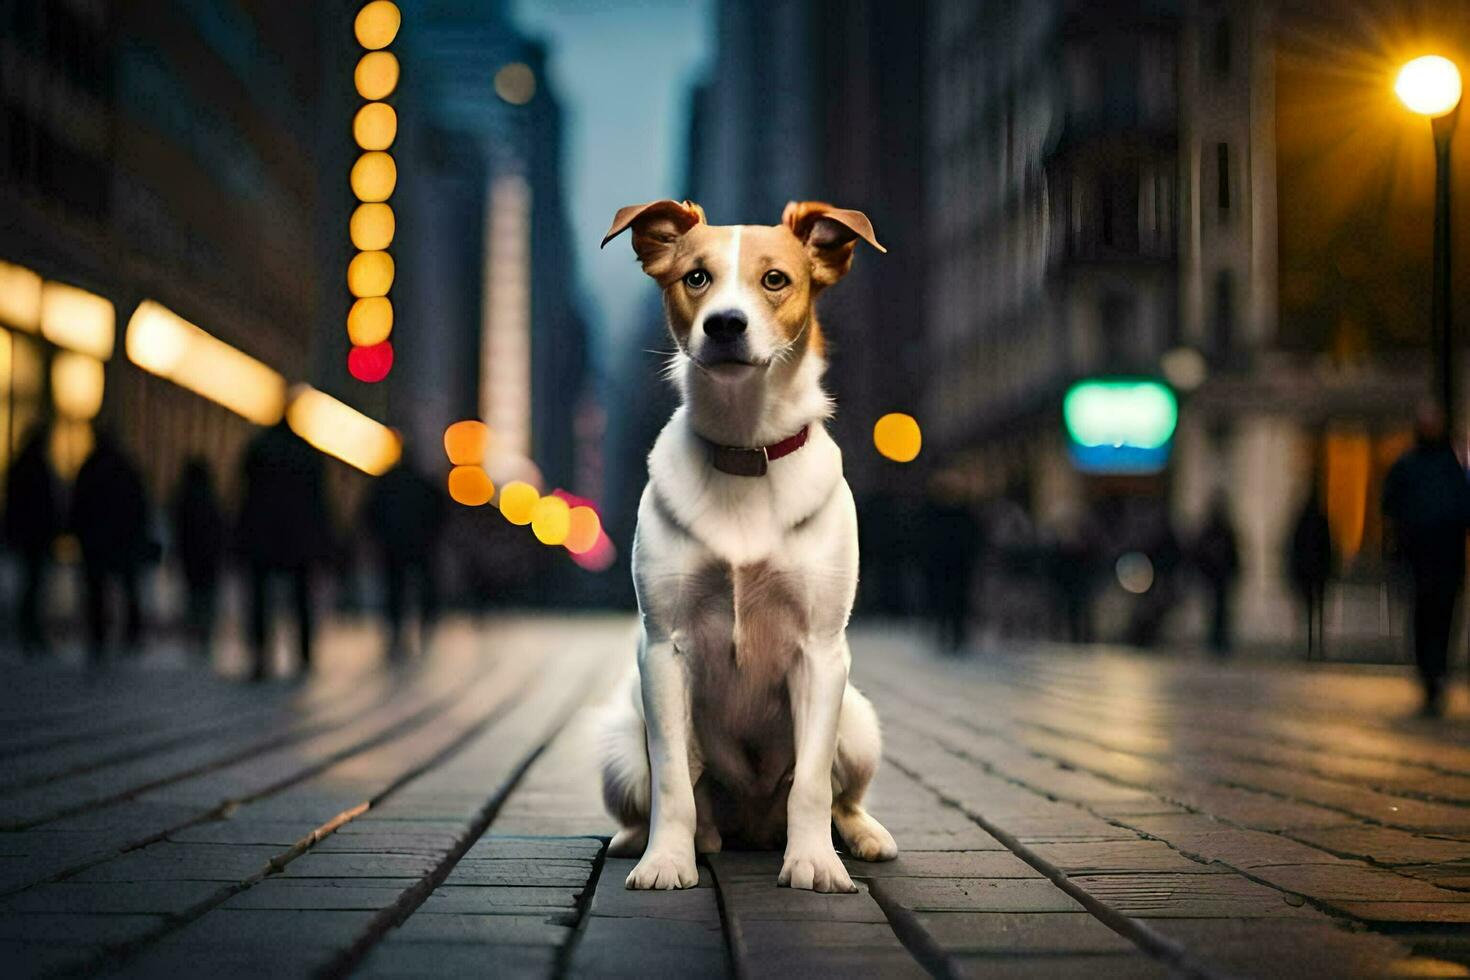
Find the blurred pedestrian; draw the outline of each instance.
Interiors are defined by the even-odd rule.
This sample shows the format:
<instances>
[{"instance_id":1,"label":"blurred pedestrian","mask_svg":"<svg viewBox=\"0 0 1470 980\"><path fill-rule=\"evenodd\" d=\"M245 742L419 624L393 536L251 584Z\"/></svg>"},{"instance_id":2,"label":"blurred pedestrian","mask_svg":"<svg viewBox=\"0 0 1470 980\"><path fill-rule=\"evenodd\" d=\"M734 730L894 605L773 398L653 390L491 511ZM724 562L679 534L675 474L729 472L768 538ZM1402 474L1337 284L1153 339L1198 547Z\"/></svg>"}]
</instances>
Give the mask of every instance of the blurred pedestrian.
<instances>
[{"instance_id":1,"label":"blurred pedestrian","mask_svg":"<svg viewBox=\"0 0 1470 980\"><path fill-rule=\"evenodd\" d=\"M923 506L921 526L925 584L930 612L942 650L950 653L962 653L967 643L973 574L980 548L980 533L977 520L952 480L941 474L933 479Z\"/></svg>"},{"instance_id":2,"label":"blurred pedestrian","mask_svg":"<svg viewBox=\"0 0 1470 980\"><path fill-rule=\"evenodd\" d=\"M1443 414L1437 406L1425 404L1417 412L1414 446L1396 461L1386 477L1383 490L1383 511L1392 522L1398 549L1409 568L1413 585L1413 644L1424 691L1423 715L1441 715L1452 623L1465 575L1466 530L1470 527L1470 482L1449 441Z\"/></svg>"},{"instance_id":3,"label":"blurred pedestrian","mask_svg":"<svg viewBox=\"0 0 1470 980\"><path fill-rule=\"evenodd\" d=\"M270 590L275 580L282 578L290 582L294 615L298 629L300 666L304 674L311 666L313 628L312 578L315 565L330 557L332 540L325 494L325 472L320 454L292 432L284 420L258 434L247 447L242 463L242 501L237 531L239 547L249 567L250 593L250 639L254 655L252 680L264 680L269 674L269 630L272 608Z\"/></svg>"},{"instance_id":4,"label":"blurred pedestrian","mask_svg":"<svg viewBox=\"0 0 1470 980\"><path fill-rule=\"evenodd\" d=\"M53 543L60 526L55 478L47 458L50 430L42 424L30 430L10 467L7 477L4 528L6 544L15 551L20 560L22 581L16 614L18 641L21 651L29 658L48 652L42 622L47 577Z\"/></svg>"},{"instance_id":5,"label":"blurred pedestrian","mask_svg":"<svg viewBox=\"0 0 1470 980\"><path fill-rule=\"evenodd\" d=\"M1152 580L1136 601L1128 630L1129 642L1139 647L1152 647L1157 643L1168 615L1174 608L1178 595L1178 577L1184 554L1177 535L1167 513L1160 510L1147 517L1143 532L1141 551L1147 559L1152 571Z\"/></svg>"},{"instance_id":6,"label":"blurred pedestrian","mask_svg":"<svg viewBox=\"0 0 1470 980\"><path fill-rule=\"evenodd\" d=\"M1332 567L1332 546L1329 523L1320 503L1320 484L1316 477L1293 526L1287 559L1289 577L1303 607L1306 623L1308 659L1325 656L1325 591Z\"/></svg>"},{"instance_id":7,"label":"blurred pedestrian","mask_svg":"<svg viewBox=\"0 0 1470 980\"><path fill-rule=\"evenodd\" d=\"M1063 521L1057 529L1052 556L1052 578L1064 615L1067 641L1074 643L1090 643L1093 639L1093 623L1092 608L1097 586L1099 562L1103 545L1096 523L1089 514Z\"/></svg>"},{"instance_id":8,"label":"blurred pedestrian","mask_svg":"<svg viewBox=\"0 0 1470 980\"><path fill-rule=\"evenodd\" d=\"M409 587L416 586L419 618L419 650L426 650L438 610L436 567L438 544L447 514L446 497L437 484L414 467L406 454L403 460L375 481L364 504L361 521L366 532L378 545L384 570L386 611L389 628L389 658L398 659L403 655L403 628Z\"/></svg>"},{"instance_id":9,"label":"blurred pedestrian","mask_svg":"<svg viewBox=\"0 0 1470 980\"><path fill-rule=\"evenodd\" d=\"M1212 651L1219 656L1228 655L1232 646L1231 638L1233 595L1240 570L1240 561L1235 527L1230 516L1228 502L1222 497L1217 497L1211 507L1208 517L1195 542L1193 552L1194 564L1210 591L1211 611L1209 640Z\"/></svg>"},{"instance_id":10,"label":"blurred pedestrian","mask_svg":"<svg viewBox=\"0 0 1470 980\"><path fill-rule=\"evenodd\" d=\"M200 654L208 656L214 628L219 578L226 544L225 520L215 491L213 477L205 457L195 455L186 460L171 507L175 546L187 593L187 620L192 643Z\"/></svg>"},{"instance_id":11,"label":"blurred pedestrian","mask_svg":"<svg viewBox=\"0 0 1470 980\"><path fill-rule=\"evenodd\" d=\"M138 580L151 546L148 530L149 505L139 470L106 431L97 434L95 447L81 467L73 487L69 524L80 545L85 584L87 626L92 660L101 661L108 639L110 594L116 586L124 606L123 641L129 653L138 653L142 634L142 616Z\"/></svg>"}]
</instances>

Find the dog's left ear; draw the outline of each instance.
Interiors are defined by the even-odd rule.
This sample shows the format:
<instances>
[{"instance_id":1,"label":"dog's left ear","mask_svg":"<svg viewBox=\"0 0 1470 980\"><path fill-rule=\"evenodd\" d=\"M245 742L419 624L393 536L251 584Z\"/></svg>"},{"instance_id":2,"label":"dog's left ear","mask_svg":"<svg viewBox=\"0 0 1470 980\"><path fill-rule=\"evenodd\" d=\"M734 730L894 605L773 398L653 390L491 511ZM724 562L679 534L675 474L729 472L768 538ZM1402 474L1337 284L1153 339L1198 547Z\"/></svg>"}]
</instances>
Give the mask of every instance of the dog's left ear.
<instances>
[{"instance_id":1,"label":"dog's left ear","mask_svg":"<svg viewBox=\"0 0 1470 980\"><path fill-rule=\"evenodd\" d=\"M812 266L813 285L819 288L834 284L849 270L856 242L860 238L882 253L887 251L877 240L871 222L861 211L837 208L822 202L793 202L786 204L781 220L805 246Z\"/></svg>"}]
</instances>

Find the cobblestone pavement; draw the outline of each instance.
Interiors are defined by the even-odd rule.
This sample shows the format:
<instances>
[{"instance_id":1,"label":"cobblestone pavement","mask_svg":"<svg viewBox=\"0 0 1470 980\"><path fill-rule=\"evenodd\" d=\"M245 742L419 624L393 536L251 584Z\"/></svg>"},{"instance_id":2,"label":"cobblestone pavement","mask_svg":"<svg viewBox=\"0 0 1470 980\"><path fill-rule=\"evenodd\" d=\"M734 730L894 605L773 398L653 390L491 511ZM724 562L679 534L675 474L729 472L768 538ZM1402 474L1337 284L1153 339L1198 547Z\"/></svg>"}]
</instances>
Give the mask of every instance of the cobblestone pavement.
<instances>
[{"instance_id":1,"label":"cobblestone pavement","mask_svg":"<svg viewBox=\"0 0 1470 980\"><path fill-rule=\"evenodd\" d=\"M825 896L776 888L779 854L728 852L706 860L698 889L638 894L621 887L630 862L608 858L589 739L590 711L631 660L631 620L622 617L509 618L446 627L431 656L392 672L374 665L360 633L335 635L312 682L248 687L197 670L120 667L95 679L69 666L13 667L0 699L0 953L6 976L701 976L1149 977L1154 976L1460 976L1470 959L1470 728L1412 720L1413 688L1402 672L1357 668L1243 667L1103 650L1035 650L944 661L902 631L856 630L854 674L884 718L887 758L871 802L904 851L892 864L850 863L860 894Z\"/></svg>"}]
</instances>

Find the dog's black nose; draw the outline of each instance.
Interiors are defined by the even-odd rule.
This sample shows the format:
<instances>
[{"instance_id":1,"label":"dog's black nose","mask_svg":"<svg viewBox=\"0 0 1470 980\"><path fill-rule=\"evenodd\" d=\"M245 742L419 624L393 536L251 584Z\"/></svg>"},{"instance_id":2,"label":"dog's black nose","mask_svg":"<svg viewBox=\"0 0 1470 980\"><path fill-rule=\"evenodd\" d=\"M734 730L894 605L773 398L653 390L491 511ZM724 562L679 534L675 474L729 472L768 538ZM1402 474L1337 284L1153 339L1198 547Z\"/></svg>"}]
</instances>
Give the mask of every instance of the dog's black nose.
<instances>
[{"instance_id":1,"label":"dog's black nose","mask_svg":"<svg viewBox=\"0 0 1470 980\"><path fill-rule=\"evenodd\" d=\"M744 332L747 326L747 319L745 313L733 309L709 314L704 321L704 331L712 341L729 341L740 337Z\"/></svg>"}]
</instances>

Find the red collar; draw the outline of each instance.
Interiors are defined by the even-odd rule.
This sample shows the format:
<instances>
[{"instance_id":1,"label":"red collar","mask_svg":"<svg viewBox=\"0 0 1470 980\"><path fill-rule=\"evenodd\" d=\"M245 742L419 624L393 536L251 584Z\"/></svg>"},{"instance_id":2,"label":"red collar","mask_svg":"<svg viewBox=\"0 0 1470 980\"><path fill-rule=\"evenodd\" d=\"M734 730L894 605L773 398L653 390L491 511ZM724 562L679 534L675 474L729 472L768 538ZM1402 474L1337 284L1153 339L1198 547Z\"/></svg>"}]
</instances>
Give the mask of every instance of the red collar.
<instances>
[{"instance_id":1,"label":"red collar","mask_svg":"<svg viewBox=\"0 0 1470 980\"><path fill-rule=\"evenodd\" d=\"M800 449L808 440L810 426L805 426L796 433L776 443L760 447L738 447L724 446L705 440L710 448L712 465L718 470L731 475L753 477L765 476L769 462L786 456Z\"/></svg>"}]
</instances>

